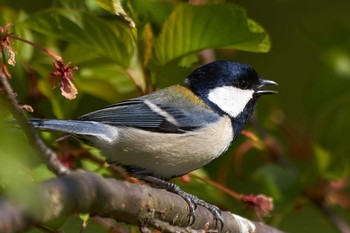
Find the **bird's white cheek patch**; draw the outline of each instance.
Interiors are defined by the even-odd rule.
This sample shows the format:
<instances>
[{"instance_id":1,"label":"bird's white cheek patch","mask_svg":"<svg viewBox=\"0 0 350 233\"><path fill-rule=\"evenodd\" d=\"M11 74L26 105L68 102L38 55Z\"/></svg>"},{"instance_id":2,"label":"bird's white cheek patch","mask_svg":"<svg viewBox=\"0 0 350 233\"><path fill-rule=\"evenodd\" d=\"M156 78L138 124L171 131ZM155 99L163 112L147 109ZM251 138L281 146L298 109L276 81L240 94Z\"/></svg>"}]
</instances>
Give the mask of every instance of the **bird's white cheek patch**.
<instances>
[{"instance_id":1,"label":"bird's white cheek patch","mask_svg":"<svg viewBox=\"0 0 350 233\"><path fill-rule=\"evenodd\" d=\"M216 88L209 92L208 99L215 104L222 110L228 114L232 117L235 117L239 115L243 110L247 104L253 97L254 90L244 90L230 86L222 86L224 87L220 87Z\"/></svg>"}]
</instances>

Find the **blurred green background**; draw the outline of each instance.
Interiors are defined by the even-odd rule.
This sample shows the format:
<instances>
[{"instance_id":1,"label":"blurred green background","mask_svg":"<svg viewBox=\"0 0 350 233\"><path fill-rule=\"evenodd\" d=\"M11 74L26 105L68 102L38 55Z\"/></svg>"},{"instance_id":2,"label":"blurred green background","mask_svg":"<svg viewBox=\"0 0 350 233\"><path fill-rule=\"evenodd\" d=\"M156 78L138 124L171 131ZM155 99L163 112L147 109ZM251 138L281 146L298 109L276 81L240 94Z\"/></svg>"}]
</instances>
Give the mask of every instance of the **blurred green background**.
<instances>
[{"instance_id":1,"label":"blurred green background","mask_svg":"<svg viewBox=\"0 0 350 233\"><path fill-rule=\"evenodd\" d=\"M297 171L299 191L309 188L324 194L329 192L323 197L336 214L350 222L348 177L349 179L350 131L349 124L350 112L350 17L348 13L350 2L341 0L331 1L305 1L293 0L241 1L234 1L247 9L250 17L262 24L271 36L272 46L270 53L263 54L239 53L236 59L252 64L263 76L278 81L280 94L276 97L263 99L258 111L271 105L282 111L282 120L278 132L274 135L283 146L284 153ZM308 204L303 203L299 206L295 201L290 210L285 210L287 214L281 221L279 227L289 232L338 232L330 223L329 216L325 216L322 211L308 200ZM315 161L319 173L317 178L311 174L315 167ZM345 183L336 188L336 181ZM330 181L330 186L321 183ZM290 190L283 194L288 195Z\"/></svg>"},{"instance_id":2,"label":"blurred green background","mask_svg":"<svg viewBox=\"0 0 350 233\"><path fill-rule=\"evenodd\" d=\"M17 56L17 66L8 68L12 76L11 82L20 102L32 106L36 112L28 115L37 117L74 118L112 103L179 82L197 66L210 59L225 59L248 63L264 77L279 82L278 95L261 98L252 122L246 128L259 138L258 143L242 135L226 154L199 171L200 175L221 183L237 192L247 194L263 194L273 197L275 208L263 221L287 232L315 232L324 233L347 232L335 226L335 220L350 223L350 198L349 194L350 152L350 2L345 0L328 0L310 1L292 0L210 1L223 6L205 6L195 13L192 8L178 7L181 1L150 0L146 1L123 1L125 12L136 22L136 29L131 29L127 22L100 7L96 1L0 0L0 27L12 21L17 35L49 48L58 53L65 61L78 66L74 80L79 92L77 99L70 101L61 96L58 87L53 90L50 78L53 59L23 43L14 43ZM53 177L38 160L37 155L27 144L23 134L19 131L2 126L0 133L1 194L16 196L25 185L20 185ZM176 180L184 189L226 209L252 219L257 219L253 211L214 187L192 178L189 184ZM77 156L77 142L54 143L57 135L43 134L44 139L56 149L69 165L94 170L97 166ZM62 227L68 232L74 232L80 220L72 218ZM92 222L86 232L105 229ZM249 18L258 24L251 27L246 25L247 20L243 8ZM9 114L0 105L1 118L10 118ZM218 24L212 27L199 24L211 20ZM178 18L172 13L174 29L168 17L176 8ZM178 32L166 37L165 28ZM182 27L194 33L189 38ZM229 3L239 4L242 8L225 5ZM210 49L200 55L195 53L203 49ZM210 15L210 9L221 14ZM228 17L233 12L240 17ZM63 24L57 26L55 19ZM64 8L65 13L56 13ZM206 1L191 1L202 3Z\"/></svg>"}]
</instances>

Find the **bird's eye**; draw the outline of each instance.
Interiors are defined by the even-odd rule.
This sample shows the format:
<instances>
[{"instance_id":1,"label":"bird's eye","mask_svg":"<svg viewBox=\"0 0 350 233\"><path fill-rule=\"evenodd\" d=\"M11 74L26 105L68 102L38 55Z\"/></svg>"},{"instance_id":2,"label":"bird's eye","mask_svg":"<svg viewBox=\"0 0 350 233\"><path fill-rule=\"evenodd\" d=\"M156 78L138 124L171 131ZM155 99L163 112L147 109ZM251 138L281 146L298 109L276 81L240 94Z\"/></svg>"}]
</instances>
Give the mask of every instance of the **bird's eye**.
<instances>
[{"instance_id":1,"label":"bird's eye","mask_svg":"<svg viewBox=\"0 0 350 233\"><path fill-rule=\"evenodd\" d=\"M248 89L249 87L249 83L245 80L240 80L239 83L239 87L242 89Z\"/></svg>"}]
</instances>

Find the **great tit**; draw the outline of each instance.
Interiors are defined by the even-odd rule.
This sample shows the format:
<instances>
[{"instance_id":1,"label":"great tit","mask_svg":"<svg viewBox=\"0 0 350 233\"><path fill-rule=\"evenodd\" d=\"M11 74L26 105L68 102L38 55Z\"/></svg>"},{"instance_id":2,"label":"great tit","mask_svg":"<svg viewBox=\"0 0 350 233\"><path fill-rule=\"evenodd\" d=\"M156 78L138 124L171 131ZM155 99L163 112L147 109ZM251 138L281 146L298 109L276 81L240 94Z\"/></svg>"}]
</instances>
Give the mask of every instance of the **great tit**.
<instances>
[{"instance_id":1,"label":"great tit","mask_svg":"<svg viewBox=\"0 0 350 233\"><path fill-rule=\"evenodd\" d=\"M64 132L92 145L101 150L108 160L118 164L127 170L131 175L156 186L178 194L189 204L190 212L189 216L193 218L196 205L201 205L209 209L218 221L223 222L220 210L215 206L208 203L193 195L185 193L180 187L167 181L172 178L181 176L202 167L218 157L226 151L230 145L240 134L243 127L252 114L257 101L261 95L278 93L276 91L261 89L267 85L278 85L273 81L262 79L253 68L248 65L236 62L226 61L217 61L205 65L198 68L186 78L183 84L171 86L137 98L130 99L84 115L76 120L30 119L30 123L35 127L44 130Z\"/></svg>"}]
</instances>

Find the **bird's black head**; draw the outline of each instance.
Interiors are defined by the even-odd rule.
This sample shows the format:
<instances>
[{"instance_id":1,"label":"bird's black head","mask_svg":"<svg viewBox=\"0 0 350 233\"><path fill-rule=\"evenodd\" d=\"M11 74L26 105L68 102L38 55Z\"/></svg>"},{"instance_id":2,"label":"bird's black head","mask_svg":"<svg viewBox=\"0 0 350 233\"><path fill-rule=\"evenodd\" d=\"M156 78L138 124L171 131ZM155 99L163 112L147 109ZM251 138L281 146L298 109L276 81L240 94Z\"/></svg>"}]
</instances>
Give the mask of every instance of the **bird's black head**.
<instances>
[{"instance_id":1,"label":"bird's black head","mask_svg":"<svg viewBox=\"0 0 350 233\"><path fill-rule=\"evenodd\" d=\"M202 96L208 94L208 92L218 87L228 86L232 86L244 90L249 89L253 90L259 85L260 79L257 73L253 68L246 64L228 61L217 61L205 65L198 68L186 79L186 83L190 86L190 88L198 94Z\"/></svg>"},{"instance_id":2,"label":"bird's black head","mask_svg":"<svg viewBox=\"0 0 350 233\"><path fill-rule=\"evenodd\" d=\"M241 121L245 123L252 113L258 97L265 94L273 94L278 92L271 90L263 90L262 87L268 85L278 85L275 82L262 79L253 68L248 65L240 63L228 61L216 61L198 68L185 80L185 85L189 87L193 92L215 110L222 114L226 114L237 121Z\"/></svg>"}]
</instances>

